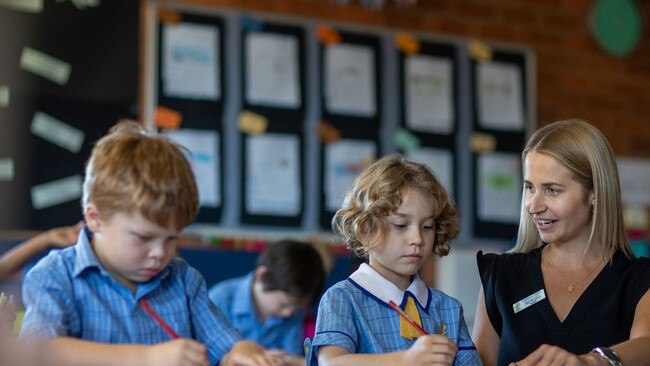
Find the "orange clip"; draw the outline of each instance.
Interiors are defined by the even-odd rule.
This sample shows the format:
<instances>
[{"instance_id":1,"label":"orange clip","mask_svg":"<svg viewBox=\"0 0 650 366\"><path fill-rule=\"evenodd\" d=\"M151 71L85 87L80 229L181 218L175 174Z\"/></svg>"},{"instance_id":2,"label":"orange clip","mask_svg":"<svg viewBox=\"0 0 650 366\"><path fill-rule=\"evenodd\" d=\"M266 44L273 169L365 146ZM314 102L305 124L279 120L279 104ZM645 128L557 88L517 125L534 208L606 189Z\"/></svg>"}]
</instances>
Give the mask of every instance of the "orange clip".
<instances>
[{"instance_id":1,"label":"orange clip","mask_svg":"<svg viewBox=\"0 0 650 366\"><path fill-rule=\"evenodd\" d=\"M420 49L420 42L414 37L407 33L403 32L398 32L395 36L394 41L398 49L407 54L415 54L419 53Z\"/></svg>"},{"instance_id":2,"label":"orange clip","mask_svg":"<svg viewBox=\"0 0 650 366\"><path fill-rule=\"evenodd\" d=\"M321 24L317 26L316 33L317 37L323 44L328 45L336 44L341 42L341 37L338 32L328 25Z\"/></svg>"},{"instance_id":3,"label":"orange clip","mask_svg":"<svg viewBox=\"0 0 650 366\"><path fill-rule=\"evenodd\" d=\"M162 129L172 130L180 127L182 121L182 117L181 113L166 107L158 106L155 111L154 121L156 126Z\"/></svg>"}]
</instances>

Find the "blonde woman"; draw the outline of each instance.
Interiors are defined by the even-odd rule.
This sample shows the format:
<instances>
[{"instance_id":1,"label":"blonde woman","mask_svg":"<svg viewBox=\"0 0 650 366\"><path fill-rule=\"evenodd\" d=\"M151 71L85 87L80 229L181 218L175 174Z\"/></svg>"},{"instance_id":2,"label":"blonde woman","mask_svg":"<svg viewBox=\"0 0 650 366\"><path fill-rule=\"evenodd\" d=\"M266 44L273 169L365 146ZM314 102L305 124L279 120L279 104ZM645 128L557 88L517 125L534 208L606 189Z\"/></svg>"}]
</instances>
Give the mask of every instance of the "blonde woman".
<instances>
[{"instance_id":1,"label":"blonde woman","mask_svg":"<svg viewBox=\"0 0 650 366\"><path fill-rule=\"evenodd\" d=\"M520 223L516 246L509 253L501 255L479 253L477 257L482 286L478 303L473 338L485 365L612 365L650 365L650 260L634 258L624 231L618 170L611 147L601 132L582 120L566 120L553 123L540 129L532 135L522 154L524 182Z\"/></svg>"}]
</instances>

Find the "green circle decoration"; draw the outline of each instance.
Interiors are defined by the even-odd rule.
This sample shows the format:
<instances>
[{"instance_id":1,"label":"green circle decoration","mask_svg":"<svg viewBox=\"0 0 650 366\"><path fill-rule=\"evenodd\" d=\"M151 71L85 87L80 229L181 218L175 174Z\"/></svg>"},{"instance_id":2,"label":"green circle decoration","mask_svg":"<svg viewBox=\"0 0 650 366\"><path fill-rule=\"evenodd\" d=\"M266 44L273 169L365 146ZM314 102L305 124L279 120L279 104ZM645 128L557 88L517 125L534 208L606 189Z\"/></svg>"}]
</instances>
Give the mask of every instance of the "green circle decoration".
<instances>
[{"instance_id":1,"label":"green circle decoration","mask_svg":"<svg viewBox=\"0 0 650 366\"><path fill-rule=\"evenodd\" d=\"M615 56L624 56L632 52L641 39L642 31L642 19L637 6L633 0L598 0L593 7L591 15L592 30L598 44L608 53Z\"/></svg>"}]
</instances>

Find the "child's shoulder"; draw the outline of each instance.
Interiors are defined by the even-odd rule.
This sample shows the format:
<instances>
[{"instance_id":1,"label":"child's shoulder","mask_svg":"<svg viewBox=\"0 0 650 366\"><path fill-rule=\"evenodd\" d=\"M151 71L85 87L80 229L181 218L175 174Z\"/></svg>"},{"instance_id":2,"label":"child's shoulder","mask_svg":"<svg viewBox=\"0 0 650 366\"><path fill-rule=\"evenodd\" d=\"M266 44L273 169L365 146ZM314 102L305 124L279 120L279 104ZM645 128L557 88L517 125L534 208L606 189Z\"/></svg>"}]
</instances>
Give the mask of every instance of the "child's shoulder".
<instances>
[{"instance_id":1,"label":"child's shoulder","mask_svg":"<svg viewBox=\"0 0 650 366\"><path fill-rule=\"evenodd\" d=\"M56 277L72 277L77 263L77 252L73 246L62 249L52 249L34 263L28 263L25 267L25 281L29 281L33 279L41 278L53 279Z\"/></svg>"},{"instance_id":2,"label":"child's shoulder","mask_svg":"<svg viewBox=\"0 0 650 366\"><path fill-rule=\"evenodd\" d=\"M431 300L430 302L432 306L439 308L453 309L462 307L461 302L457 299L449 295L438 289L432 288L428 288L431 296Z\"/></svg>"},{"instance_id":3,"label":"child's shoulder","mask_svg":"<svg viewBox=\"0 0 650 366\"><path fill-rule=\"evenodd\" d=\"M353 293L360 291L359 287L355 286L354 282L347 278L336 283L328 288L325 292L331 296L336 296L349 295Z\"/></svg>"}]
</instances>

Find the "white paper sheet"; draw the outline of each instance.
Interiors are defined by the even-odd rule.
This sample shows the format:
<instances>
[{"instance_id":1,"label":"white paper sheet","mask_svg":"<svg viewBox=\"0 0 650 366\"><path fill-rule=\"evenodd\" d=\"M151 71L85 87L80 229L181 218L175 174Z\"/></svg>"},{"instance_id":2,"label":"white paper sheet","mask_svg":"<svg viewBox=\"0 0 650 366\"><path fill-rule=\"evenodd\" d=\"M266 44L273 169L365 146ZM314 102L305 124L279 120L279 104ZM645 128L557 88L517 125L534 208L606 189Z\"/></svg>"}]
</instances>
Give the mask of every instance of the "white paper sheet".
<instances>
[{"instance_id":1,"label":"white paper sheet","mask_svg":"<svg viewBox=\"0 0 650 366\"><path fill-rule=\"evenodd\" d=\"M479 155L477 161L477 168L479 184L478 201L476 211L480 220L489 222L506 223L517 223L520 215L521 189L522 185L520 155L511 153L489 153Z\"/></svg>"},{"instance_id":2,"label":"white paper sheet","mask_svg":"<svg viewBox=\"0 0 650 366\"><path fill-rule=\"evenodd\" d=\"M28 12L33 13L41 13L43 10L43 0L0 0L0 6L6 8Z\"/></svg>"},{"instance_id":3,"label":"white paper sheet","mask_svg":"<svg viewBox=\"0 0 650 366\"><path fill-rule=\"evenodd\" d=\"M189 154L186 155L191 164L194 173L198 188L200 205L203 207L219 207L221 203L221 178L219 136L218 132L209 130L187 129L181 129L164 132L174 142L189 150Z\"/></svg>"},{"instance_id":4,"label":"white paper sheet","mask_svg":"<svg viewBox=\"0 0 650 366\"><path fill-rule=\"evenodd\" d=\"M220 42L220 32L215 26L184 23L165 25L163 29L162 58L162 79L163 92L165 96L192 99L217 100L221 97L220 62L219 46Z\"/></svg>"},{"instance_id":5,"label":"white paper sheet","mask_svg":"<svg viewBox=\"0 0 650 366\"><path fill-rule=\"evenodd\" d=\"M63 85L67 83L71 72L71 65L63 61L37 50L27 47L23 47L20 59L20 68L50 80L58 84Z\"/></svg>"},{"instance_id":6,"label":"white paper sheet","mask_svg":"<svg viewBox=\"0 0 650 366\"><path fill-rule=\"evenodd\" d=\"M1 108L5 108L9 106L10 102L10 89L8 85L0 85L0 106Z\"/></svg>"},{"instance_id":7,"label":"white paper sheet","mask_svg":"<svg viewBox=\"0 0 650 366\"><path fill-rule=\"evenodd\" d=\"M247 59L245 60L246 94L247 101L254 105L262 105L274 107L299 108L301 103L299 72L298 47L297 39L293 36L268 33L252 32L245 35L245 43Z\"/></svg>"},{"instance_id":8,"label":"white paper sheet","mask_svg":"<svg viewBox=\"0 0 650 366\"><path fill-rule=\"evenodd\" d=\"M418 55L407 57L405 63L405 78L404 82L406 118L407 125L410 129L418 131L443 134L450 134L453 130L454 111L452 70L453 66L450 60L446 58Z\"/></svg>"},{"instance_id":9,"label":"white paper sheet","mask_svg":"<svg viewBox=\"0 0 650 366\"><path fill-rule=\"evenodd\" d=\"M359 174L377 158L377 147L374 142L348 139L341 139L334 143L325 146L325 161L324 184L325 204L328 211L336 211L341 205L347 191Z\"/></svg>"},{"instance_id":10,"label":"white paper sheet","mask_svg":"<svg viewBox=\"0 0 650 366\"><path fill-rule=\"evenodd\" d=\"M82 189L83 179L81 175L75 175L68 177L52 181L39 185L33 186L31 190L31 198L33 207L38 210L81 198L82 194Z\"/></svg>"},{"instance_id":11,"label":"white paper sheet","mask_svg":"<svg viewBox=\"0 0 650 366\"><path fill-rule=\"evenodd\" d=\"M523 131L525 126L525 121L523 105L524 99L523 92L521 88L522 76L518 66L499 62L485 62L477 65L478 106L479 124L483 127L489 129Z\"/></svg>"},{"instance_id":12,"label":"white paper sheet","mask_svg":"<svg viewBox=\"0 0 650 366\"><path fill-rule=\"evenodd\" d=\"M338 44L325 47L325 86L325 106L330 113L367 117L372 117L376 115L376 107L375 93L376 89L375 80L375 66L373 50L369 47L346 44Z\"/></svg>"},{"instance_id":13,"label":"white paper sheet","mask_svg":"<svg viewBox=\"0 0 650 366\"><path fill-rule=\"evenodd\" d=\"M453 201L454 193L453 154L448 150L424 147L412 152L408 155L408 159L414 161L427 165L430 168L447 191L449 196Z\"/></svg>"},{"instance_id":14,"label":"white paper sheet","mask_svg":"<svg viewBox=\"0 0 650 366\"><path fill-rule=\"evenodd\" d=\"M261 135L249 136L246 141L246 153L247 159L245 163L247 180L245 184L246 204L246 212L250 214L288 216L297 216L300 212L302 199L300 182L301 170L299 156L299 142L298 137L291 135L271 133Z\"/></svg>"},{"instance_id":15,"label":"white paper sheet","mask_svg":"<svg viewBox=\"0 0 650 366\"><path fill-rule=\"evenodd\" d=\"M634 158L618 158L617 161L621 186L622 200L625 204L631 207L637 207L650 206L650 194L648 190L650 186L650 159Z\"/></svg>"},{"instance_id":16,"label":"white paper sheet","mask_svg":"<svg viewBox=\"0 0 650 366\"><path fill-rule=\"evenodd\" d=\"M81 131L51 116L37 110L34 115L31 124L30 131L34 134L50 142L74 153L79 152L83 144L86 135Z\"/></svg>"},{"instance_id":17,"label":"white paper sheet","mask_svg":"<svg viewBox=\"0 0 650 366\"><path fill-rule=\"evenodd\" d=\"M9 181L13 180L14 176L14 163L13 159L9 158L0 158L0 181Z\"/></svg>"}]
</instances>

